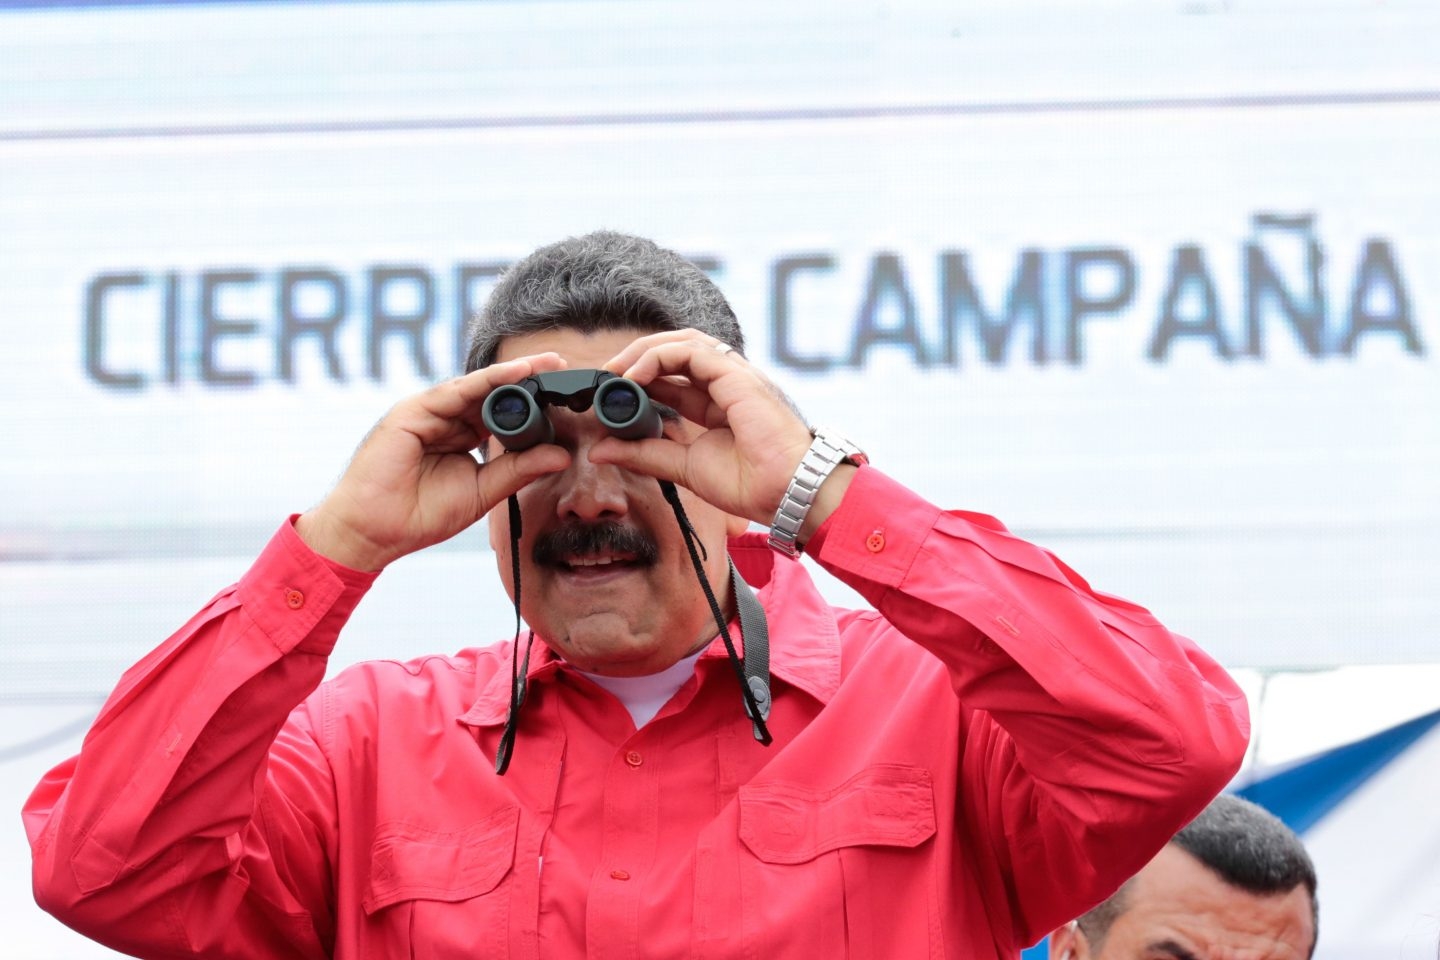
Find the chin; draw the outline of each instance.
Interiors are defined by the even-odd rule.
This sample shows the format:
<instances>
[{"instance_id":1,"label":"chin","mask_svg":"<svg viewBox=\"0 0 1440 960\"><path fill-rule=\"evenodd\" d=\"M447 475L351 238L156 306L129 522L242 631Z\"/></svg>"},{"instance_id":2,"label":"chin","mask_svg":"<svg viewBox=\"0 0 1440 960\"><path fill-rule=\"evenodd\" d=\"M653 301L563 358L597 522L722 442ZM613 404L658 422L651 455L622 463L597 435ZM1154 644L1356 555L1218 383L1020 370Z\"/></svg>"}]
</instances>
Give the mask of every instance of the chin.
<instances>
[{"instance_id":1,"label":"chin","mask_svg":"<svg viewBox=\"0 0 1440 960\"><path fill-rule=\"evenodd\" d=\"M556 641L555 645L563 652L567 659L577 663L581 661L599 665L613 664L618 665L650 656L655 652L653 644L635 635L628 620L618 613L607 612L587 614L570 620L556 635L565 639Z\"/></svg>"}]
</instances>

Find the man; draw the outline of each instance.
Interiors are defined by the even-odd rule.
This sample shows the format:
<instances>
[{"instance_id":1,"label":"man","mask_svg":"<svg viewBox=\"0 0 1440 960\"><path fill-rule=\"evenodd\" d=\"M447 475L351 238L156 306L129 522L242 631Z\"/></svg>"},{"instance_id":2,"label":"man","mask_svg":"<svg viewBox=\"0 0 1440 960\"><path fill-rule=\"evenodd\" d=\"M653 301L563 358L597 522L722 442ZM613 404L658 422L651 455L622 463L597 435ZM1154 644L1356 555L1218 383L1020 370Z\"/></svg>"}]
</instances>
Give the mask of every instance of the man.
<instances>
[{"instance_id":1,"label":"man","mask_svg":"<svg viewBox=\"0 0 1440 960\"><path fill-rule=\"evenodd\" d=\"M401 402L374 428L329 496L279 531L250 572L123 678L80 751L39 785L25 809L39 902L86 934L139 955L225 957L1006 957L1115 889L1227 782L1242 758L1248 727L1241 692L1208 657L1137 607L1094 591L1063 564L982 515L944 512L880 473L848 440L810 430L778 389L747 360L732 310L701 270L645 240L604 232L539 249L500 281L473 329L468 373ZM410 663L361 663L321 686L326 662L346 618L387 563L456 534L487 515L501 574L535 636ZM664 408L663 437L620 439L579 399L598 371L625 376ZM491 431L505 384L519 384L541 401L554 441L507 451ZM800 548L871 601L875 611L836 610L823 601L794 555Z\"/></svg>"},{"instance_id":2,"label":"man","mask_svg":"<svg viewBox=\"0 0 1440 960\"><path fill-rule=\"evenodd\" d=\"M1141 871L1104 902L1052 935L1048 953L1053 960L1304 960L1313 954L1319 922L1315 869L1298 836L1265 809L1235 796L1221 795L1171 840Z\"/></svg>"}]
</instances>

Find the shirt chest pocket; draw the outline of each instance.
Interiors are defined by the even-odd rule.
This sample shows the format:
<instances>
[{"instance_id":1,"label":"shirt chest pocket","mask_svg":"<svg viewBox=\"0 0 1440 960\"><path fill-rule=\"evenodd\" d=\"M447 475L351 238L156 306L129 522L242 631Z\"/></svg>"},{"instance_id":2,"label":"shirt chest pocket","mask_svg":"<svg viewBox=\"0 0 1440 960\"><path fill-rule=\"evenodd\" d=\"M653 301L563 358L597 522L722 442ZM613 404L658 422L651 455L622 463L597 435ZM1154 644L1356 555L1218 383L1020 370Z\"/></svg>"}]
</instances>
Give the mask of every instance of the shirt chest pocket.
<instances>
[{"instance_id":1,"label":"shirt chest pocket","mask_svg":"<svg viewBox=\"0 0 1440 960\"><path fill-rule=\"evenodd\" d=\"M812 784L775 781L748 784L739 790L740 839L749 856L741 854L738 892L747 942L789 956L890 957L896 942L886 931L900 916L926 915L934 887L934 858L928 844L937 830L933 785L928 770L896 764L869 766L835 788L818 788Z\"/></svg>"},{"instance_id":2,"label":"shirt chest pocket","mask_svg":"<svg viewBox=\"0 0 1440 960\"><path fill-rule=\"evenodd\" d=\"M437 830L405 822L391 822L378 829L371 850L370 877L362 905L366 915L366 956L430 958L505 956L509 927L510 889L506 881L513 871L519 810L510 806L457 830Z\"/></svg>"}]
</instances>

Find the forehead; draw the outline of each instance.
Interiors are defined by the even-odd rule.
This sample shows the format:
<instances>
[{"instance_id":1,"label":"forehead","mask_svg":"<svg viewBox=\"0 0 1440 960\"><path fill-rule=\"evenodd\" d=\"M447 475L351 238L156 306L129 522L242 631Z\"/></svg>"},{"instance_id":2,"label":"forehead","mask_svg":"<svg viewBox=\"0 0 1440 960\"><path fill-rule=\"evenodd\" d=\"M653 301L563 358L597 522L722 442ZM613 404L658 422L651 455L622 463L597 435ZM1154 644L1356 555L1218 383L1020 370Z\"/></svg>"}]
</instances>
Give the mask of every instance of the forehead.
<instances>
[{"instance_id":1,"label":"forehead","mask_svg":"<svg viewBox=\"0 0 1440 960\"><path fill-rule=\"evenodd\" d=\"M1281 894L1254 894L1230 885L1181 848L1169 844L1137 876L1129 888L1126 910L1114 921L1101 955L1108 960L1134 960L1153 957L1193 957L1197 960L1306 960L1314 938L1309 895L1303 885Z\"/></svg>"},{"instance_id":2,"label":"forehead","mask_svg":"<svg viewBox=\"0 0 1440 960\"><path fill-rule=\"evenodd\" d=\"M613 357L645 332L633 329L604 330L587 333L570 328L556 328L548 330L506 337L499 342L495 358L497 362L553 351L564 357L572 368L597 367Z\"/></svg>"}]
</instances>

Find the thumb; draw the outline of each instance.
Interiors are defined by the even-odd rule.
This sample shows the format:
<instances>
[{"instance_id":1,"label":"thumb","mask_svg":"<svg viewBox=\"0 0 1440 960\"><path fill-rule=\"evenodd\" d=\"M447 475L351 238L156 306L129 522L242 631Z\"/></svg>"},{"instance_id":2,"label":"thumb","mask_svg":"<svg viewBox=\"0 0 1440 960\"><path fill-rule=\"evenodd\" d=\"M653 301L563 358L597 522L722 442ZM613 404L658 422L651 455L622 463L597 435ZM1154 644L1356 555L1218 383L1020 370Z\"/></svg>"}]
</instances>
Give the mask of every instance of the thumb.
<instances>
[{"instance_id":1,"label":"thumb","mask_svg":"<svg viewBox=\"0 0 1440 960\"><path fill-rule=\"evenodd\" d=\"M504 453L487 462L478 472L479 494L486 511L538 478L565 470L570 465L571 453L556 444L542 443L524 451Z\"/></svg>"},{"instance_id":2,"label":"thumb","mask_svg":"<svg viewBox=\"0 0 1440 960\"><path fill-rule=\"evenodd\" d=\"M614 437L607 437L597 442L590 450L589 455L591 462L614 465L641 474L687 486L687 469L689 448L685 445L666 438L635 440L625 440Z\"/></svg>"}]
</instances>

